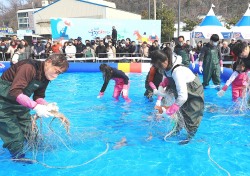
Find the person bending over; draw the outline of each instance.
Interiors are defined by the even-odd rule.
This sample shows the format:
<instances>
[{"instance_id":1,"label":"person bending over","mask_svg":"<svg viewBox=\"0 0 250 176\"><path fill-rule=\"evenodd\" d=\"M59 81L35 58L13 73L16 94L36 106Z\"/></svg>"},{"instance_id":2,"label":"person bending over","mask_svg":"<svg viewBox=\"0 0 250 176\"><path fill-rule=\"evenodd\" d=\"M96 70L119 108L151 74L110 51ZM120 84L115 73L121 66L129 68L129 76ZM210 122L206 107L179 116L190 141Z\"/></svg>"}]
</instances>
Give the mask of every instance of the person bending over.
<instances>
[{"instance_id":1,"label":"person bending over","mask_svg":"<svg viewBox=\"0 0 250 176\"><path fill-rule=\"evenodd\" d=\"M163 81L160 85L158 91L162 90L166 87L167 91L171 90L175 96L175 100L173 104L168 107L164 106L158 106L154 107L160 112L158 113L163 113L171 116L178 111L182 114L186 129L188 134L187 139L180 142L180 144L185 144L189 142L194 136L200 124L201 120L203 116L204 108L204 92L203 87L198 77L194 75L190 69L186 67L181 64L181 57L173 54L173 53L169 47L164 51L156 51L153 56L152 59L153 64L155 65L164 72L164 76ZM182 126L178 123L176 129L176 134L181 130Z\"/></svg>"},{"instance_id":2,"label":"person bending over","mask_svg":"<svg viewBox=\"0 0 250 176\"><path fill-rule=\"evenodd\" d=\"M48 85L50 81L55 79L60 74L66 71L69 65L64 55L58 54L56 55L52 55L44 61L39 61L28 59L20 61L13 65L2 74L0 80L0 137L3 141L3 147L8 149L13 159L23 159L25 156L24 147L25 143L29 138L32 134L32 123L31 119L30 110L33 109L39 117L45 117L54 116L48 111L58 110L58 107L53 103L49 103L45 101L45 92ZM33 99L29 99L31 95L33 95Z\"/></svg>"},{"instance_id":3,"label":"person bending over","mask_svg":"<svg viewBox=\"0 0 250 176\"><path fill-rule=\"evenodd\" d=\"M247 72L244 62L241 60L243 59L239 59L234 63L233 68L234 71L223 87L217 94L220 97L222 97L227 89L232 83L232 98L234 102L236 102L238 98L242 98L245 96L247 84L248 84L248 70Z\"/></svg>"},{"instance_id":4,"label":"person bending over","mask_svg":"<svg viewBox=\"0 0 250 176\"><path fill-rule=\"evenodd\" d=\"M124 98L126 102L130 102L131 101L128 96L129 84L129 79L127 75L122 71L112 67L106 64L101 64L99 68L103 75L104 82L99 94L97 97L97 98L101 98L103 96L109 82L112 78L115 82L113 97L117 100L118 100L120 95Z\"/></svg>"}]
</instances>

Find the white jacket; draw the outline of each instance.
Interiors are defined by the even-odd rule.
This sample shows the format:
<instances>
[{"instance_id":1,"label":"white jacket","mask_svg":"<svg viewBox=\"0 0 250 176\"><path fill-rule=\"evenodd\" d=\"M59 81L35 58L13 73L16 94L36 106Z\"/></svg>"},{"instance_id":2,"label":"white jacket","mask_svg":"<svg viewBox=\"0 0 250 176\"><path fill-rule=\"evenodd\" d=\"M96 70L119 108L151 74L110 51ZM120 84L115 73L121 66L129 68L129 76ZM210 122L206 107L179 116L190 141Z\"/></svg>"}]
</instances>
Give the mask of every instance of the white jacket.
<instances>
[{"instance_id":1,"label":"white jacket","mask_svg":"<svg viewBox=\"0 0 250 176\"><path fill-rule=\"evenodd\" d=\"M67 57L74 58L76 53L76 47L73 45L70 46L69 44L67 47L66 45L65 52Z\"/></svg>"},{"instance_id":2,"label":"white jacket","mask_svg":"<svg viewBox=\"0 0 250 176\"><path fill-rule=\"evenodd\" d=\"M175 102L177 105L181 106L187 101L188 95L187 87L187 83L194 81L195 77L195 76L192 71L188 68L184 66L180 66L175 68L173 72L172 71L172 69L173 69L175 65L183 63L182 62L182 58L181 56L173 55L172 62L173 60L173 66L169 71L165 71L165 73L168 77L172 77L176 85L176 88L178 96ZM172 74L170 73L172 72Z\"/></svg>"}]
</instances>

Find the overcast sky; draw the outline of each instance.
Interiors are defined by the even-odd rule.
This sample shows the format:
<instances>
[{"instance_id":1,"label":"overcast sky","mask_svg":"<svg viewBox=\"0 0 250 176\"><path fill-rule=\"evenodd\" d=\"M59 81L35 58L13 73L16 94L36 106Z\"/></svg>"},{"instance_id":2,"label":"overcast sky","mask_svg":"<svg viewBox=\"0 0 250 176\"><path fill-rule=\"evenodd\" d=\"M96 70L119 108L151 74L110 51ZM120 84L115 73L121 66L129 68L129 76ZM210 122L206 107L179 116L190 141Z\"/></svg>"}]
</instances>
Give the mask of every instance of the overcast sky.
<instances>
[{"instance_id":1,"label":"overcast sky","mask_svg":"<svg viewBox=\"0 0 250 176\"><path fill-rule=\"evenodd\" d=\"M7 5L9 4L7 0L0 0L0 4Z\"/></svg>"}]
</instances>

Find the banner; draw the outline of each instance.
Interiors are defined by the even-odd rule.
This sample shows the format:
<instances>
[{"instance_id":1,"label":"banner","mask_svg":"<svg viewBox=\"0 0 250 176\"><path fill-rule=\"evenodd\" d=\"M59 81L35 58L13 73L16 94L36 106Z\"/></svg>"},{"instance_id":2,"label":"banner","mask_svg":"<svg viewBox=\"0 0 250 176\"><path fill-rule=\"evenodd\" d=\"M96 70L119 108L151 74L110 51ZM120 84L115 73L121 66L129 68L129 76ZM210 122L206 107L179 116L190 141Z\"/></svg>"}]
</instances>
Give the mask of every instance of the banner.
<instances>
[{"instance_id":1,"label":"banner","mask_svg":"<svg viewBox=\"0 0 250 176\"><path fill-rule=\"evenodd\" d=\"M161 35L161 20L125 20L103 19L97 19L75 18L50 18L52 35L53 40L64 40L75 39L81 36L82 41L87 40L95 40L98 36L102 39L106 37L112 35L112 26L115 26L117 33L117 40L129 38L133 41L145 41L150 43L157 39L160 43Z\"/></svg>"}]
</instances>

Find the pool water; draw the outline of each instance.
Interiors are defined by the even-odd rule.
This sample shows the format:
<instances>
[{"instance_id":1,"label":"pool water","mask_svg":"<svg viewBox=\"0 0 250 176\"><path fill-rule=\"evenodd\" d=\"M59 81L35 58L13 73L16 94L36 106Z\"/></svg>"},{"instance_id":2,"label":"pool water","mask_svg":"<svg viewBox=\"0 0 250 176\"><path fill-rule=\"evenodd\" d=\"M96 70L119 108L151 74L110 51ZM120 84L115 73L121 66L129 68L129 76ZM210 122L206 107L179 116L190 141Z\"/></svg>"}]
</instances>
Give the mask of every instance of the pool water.
<instances>
[{"instance_id":1,"label":"pool water","mask_svg":"<svg viewBox=\"0 0 250 176\"><path fill-rule=\"evenodd\" d=\"M216 89L210 88L205 89L205 113L195 138L188 145L178 145L178 141L186 135L184 130L180 136L164 141L164 136L173 126L173 122L167 118L159 121L154 120L155 113L154 108L155 103L149 102L143 96L145 90L144 85L146 73L138 74L130 72L129 76L131 85L129 94L132 102L127 104L122 98L117 103L112 97L114 81L110 82L102 99L97 98L103 82L101 73L65 73L49 84L46 96L46 100L50 102L57 102L61 112L71 121L70 134L66 134L64 127L57 119L51 122L51 118L36 121L40 129L40 136L43 140L39 147L27 153L27 157L35 159L39 162L29 165L10 161L8 151L0 148L0 175L40 175L103 176L135 176L139 175L150 176L170 175L175 176L222 176L226 175L239 176L250 176L250 119L247 111L234 113L232 110L231 89L227 91L224 97L218 98Z\"/></svg>"}]
</instances>

